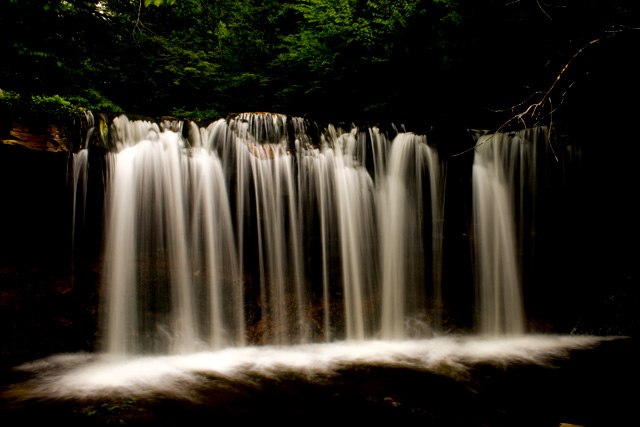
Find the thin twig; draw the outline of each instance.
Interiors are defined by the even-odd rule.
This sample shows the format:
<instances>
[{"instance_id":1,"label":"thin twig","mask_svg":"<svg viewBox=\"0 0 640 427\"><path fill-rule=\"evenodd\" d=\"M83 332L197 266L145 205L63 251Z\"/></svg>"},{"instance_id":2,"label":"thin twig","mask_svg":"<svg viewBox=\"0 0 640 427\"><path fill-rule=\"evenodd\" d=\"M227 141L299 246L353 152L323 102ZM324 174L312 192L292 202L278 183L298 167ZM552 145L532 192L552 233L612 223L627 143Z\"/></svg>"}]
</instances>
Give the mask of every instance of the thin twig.
<instances>
[{"instance_id":1,"label":"thin twig","mask_svg":"<svg viewBox=\"0 0 640 427\"><path fill-rule=\"evenodd\" d=\"M141 12L142 4L142 0L139 0L138 5L138 13L136 22L134 26L133 31L135 34L136 29L139 29ZM142 31L140 30L139 30L140 32Z\"/></svg>"},{"instance_id":2,"label":"thin twig","mask_svg":"<svg viewBox=\"0 0 640 427\"><path fill-rule=\"evenodd\" d=\"M617 30L608 31L608 35L592 40L583 46L577 51L573 55L560 71L551 85L546 91L536 91L530 95L523 101L507 109L501 110L491 110L495 112L505 112L509 111L514 112L519 108L524 106L536 96L542 95L541 99L537 102L529 104L523 112L514 115L507 120L494 132L492 136L469 148L450 157L457 157L475 149L486 142L492 139L493 136L500 132L514 121L521 122L524 127L528 127L524 117L531 117L536 125L541 122L537 119L543 115L542 111L548 104L549 108L549 144L554 156L558 160L557 155L551 142L551 128L553 124L553 114L564 101L565 96L568 91L575 83L575 81L571 83L566 91L562 94L560 104L554 108L551 99L551 94L567 72L574 60L584 52L589 47L604 40L609 39L627 29L637 30L638 29L619 26Z\"/></svg>"},{"instance_id":3,"label":"thin twig","mask_svg":"<svg viewBox=\"0 0 640 427\"><path fill-rule=\"evenodd\" d=\"M547 13L540 3L539 0L536 0L536 2L541 11L550 19L548 20L552 20L551 16Z\"/></svg>"}]
</instances>

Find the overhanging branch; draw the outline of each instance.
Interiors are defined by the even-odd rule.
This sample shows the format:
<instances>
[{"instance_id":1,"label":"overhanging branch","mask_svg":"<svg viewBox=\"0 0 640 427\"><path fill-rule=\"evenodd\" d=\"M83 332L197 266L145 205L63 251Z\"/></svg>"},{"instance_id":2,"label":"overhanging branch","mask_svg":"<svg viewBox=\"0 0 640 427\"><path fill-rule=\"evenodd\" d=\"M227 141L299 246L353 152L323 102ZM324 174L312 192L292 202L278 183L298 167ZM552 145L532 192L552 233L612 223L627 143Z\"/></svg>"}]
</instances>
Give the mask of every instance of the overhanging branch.
<instances>
[{"instance_id":1,"label":"overhanging branch","mask_svg":"<svg viewBox=\"0 0 640 427\"><path fill-rule=\"evenodd\" d=\"M509 108L500 110L492 110L497 113L505 113L510 112L512 115L496 129L492 136L486 139L472 147L451 156L453 157L460 156L491 140L493 136L516 123L520 124L525 128L538 125L547 117L549 133L548 138L549 144L556 160L558 159L551 141L551 134L553 126L553 114L563 102L568 91L575 83L575 81L568 85L567 88L560 96L561 101L555 107L551 100L552 95L556 93L560 82L566 80L567 71L570 69L575 60L579 57L589 48L601 42L606 41L627 30L637 30L640 28L634 28L621 26L617 26L616 29L611 30L601 37L592 40L584 45L574 53L558 74L547 90L544 91L540 90L534 92L521 102Z\"/></svg>"}]
</instances>

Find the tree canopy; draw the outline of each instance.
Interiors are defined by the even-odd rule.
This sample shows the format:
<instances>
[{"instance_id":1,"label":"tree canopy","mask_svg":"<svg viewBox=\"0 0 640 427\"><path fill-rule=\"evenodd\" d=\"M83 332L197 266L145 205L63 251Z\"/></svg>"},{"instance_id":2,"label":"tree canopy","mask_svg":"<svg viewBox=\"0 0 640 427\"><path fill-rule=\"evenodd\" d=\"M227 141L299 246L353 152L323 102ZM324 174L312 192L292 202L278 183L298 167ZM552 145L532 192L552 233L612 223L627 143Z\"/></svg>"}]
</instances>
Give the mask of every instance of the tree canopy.
<instances>
[{"instance_id":1,"label":"tree canopy","mask_svg":"<svg viewBox=\"0 0 640 427\"><path fill-rule=\"evenodd\" d=\"M553 89L563 95L567 87L587 75L598 63L597 54L577 65L576 53L589 58L590 45L603 44L602 49L618 49L610 36L636 37L640 5L634 0L394 0L302 0L292 1L258 0L4 0L0 12L0 36L4 61L0 71L0 91L28 96L58 96L81 107L104 111L136 113L152 116L169 115L205 120L240 111L272 111L324 120L395 119L461 120L518 104L536 92L545 93L560 75L562 82Z\"/></svg>"}]
</instances>

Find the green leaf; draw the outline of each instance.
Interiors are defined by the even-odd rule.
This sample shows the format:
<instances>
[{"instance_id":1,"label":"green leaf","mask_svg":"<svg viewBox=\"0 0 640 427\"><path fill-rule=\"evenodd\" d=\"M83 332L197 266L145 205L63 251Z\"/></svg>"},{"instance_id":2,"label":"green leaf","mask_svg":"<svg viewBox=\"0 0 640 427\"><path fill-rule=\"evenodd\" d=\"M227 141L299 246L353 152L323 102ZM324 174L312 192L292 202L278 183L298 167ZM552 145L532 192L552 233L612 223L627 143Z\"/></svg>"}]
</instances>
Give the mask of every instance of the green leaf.
<instances>
[{"instance_id":1,"label":"green leaf","mask_svg":"<svg viewBox=\"0 0 640 427\"><path fill-rule=\"evenodd\" d=\"M154 6L170 5L174 4L176 0L144 0L144 1L145 6L156 5Z\"/></svg>"}]
</instances>

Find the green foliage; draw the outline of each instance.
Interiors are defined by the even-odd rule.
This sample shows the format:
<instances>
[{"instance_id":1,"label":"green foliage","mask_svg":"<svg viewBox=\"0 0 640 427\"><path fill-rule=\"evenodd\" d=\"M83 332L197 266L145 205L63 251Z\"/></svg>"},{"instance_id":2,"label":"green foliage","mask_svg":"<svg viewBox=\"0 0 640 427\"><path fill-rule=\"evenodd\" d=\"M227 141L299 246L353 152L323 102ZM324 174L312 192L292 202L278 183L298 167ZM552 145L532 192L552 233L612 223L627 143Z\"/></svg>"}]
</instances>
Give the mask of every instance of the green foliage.
<instances>
[{"instance_id":1,"label":"green foliage","mask_svg":"<svg viewBox=\"0 0 640 427\"><path fill-rule=\"evenodd\" d=\"M77 95L70 95L65 98L71 103L86 110L96 111L106 113L121 114L126 112L119 106L115 104L93 88L86 88L88 89L79 90Z\"/></svg>"},{"instance_id":2,"label":"green foliage","mask_svg":"<svg viewBox=\"0 0 640 427\"><path fill-rule=\"evenodd\" d=\"M501 0L253 0L121 0L9 0L0 9L0 47L3 53L3 65L0 69L0 88L26 96L56 97L84 108L117 113L126 111L150 116L171 114L207 120L234 112L256 110L349 118L360 112L367 115L414 111L424 115L444 111L446 104L486 106L488 98L500 105L516 102L523 94L551 78L580 47L597 36L620 25L638 28L639 2L631 0L564 0L562 4Z\"/></svg>"},{"instance_id":3,"label":"green foliage","mask_svg":"<svg viewBox=\"0 0 640 427\"><path fill-rule=\"evenodd\" d=\"M220 118L222 115L214 108L205 109L201 110L197 107L192 110L188 110L183 107L181 108L175 108L170 111L171 115L179 118L199 122L210 122Z\"/></svg>"},{"instance_id":4,"label":"green foliage","mask_svg":"<svg viewBox=\"0 0 640 427\"><path fill-rule=\"evenodd\" d=\"M326 72L347 54L354 52L365 62L386 61L393 47L393 36L407 26L407 19L414 14L419 2L414 0L397 2L385 1L368 1L363 3L356 0L343 1L339 0L309 0L300 2L292 7L302 15L302 30L285 36L287 51L280 56L282 60L308 61L312 71Z\"/></svg>"},{"instance_id":5,"label":"green foliage","mask_svg":"<svg viewBox=\"0 0 640 427\"><path fill-rule=\"evenodd\" d=\"M84 115L85 109L58 95L49 96L41 95L37 95L23 96L19 94L0 90L0 111L2 115L17 118L23 116L29 119L62 121L60 122L72 121L81 117Z\"/></svg>"},{"instance_id":6,"label":"green foliage","mask_svg":"<svg viewBox=\"0 0 640 427\"><path fill-rule=\"evenodd\" d=\"M31 97L31 101L29 104L31 109L34 113L43 115L54 118L80 117L84 114L84 110L58 95L48 96L41 96L35 95Z\"/></svg>"},{"instance_id":7,"label":"green foliage","mask_svg":"<svg viewBox=\"0 0 640 427\"><path fill-rule=\"evenodd\" d=\"M0 107L2 112L4 113L9 111L18 109L19 105L21 105L21 96L15 92L4 91L0 88Z\"/></svg>"},{"instance_id":8,"label":"green foliage","mask_svg":"<svg viewBox=\"0 0 640 427\"><path fill-rule=\"evenodd\" d=\"M156 5L154 6L170 5L174 4L176 0L144 0L144 1L145 6Z\"/></svg>"},{"instance_id":9,"label":"green foliage","mask_svg":"<svg viewBox=\"0 0 640 427\"><path fill-rule=\"evenodd\" d=\"M78 411L83 415L96 424L114 425L113 424L123 425L127 424L126 420L127 416L144 411L139 406L138 398L131 398L120 402L106 403L86 406Z\"/></svg>"},{"instance_id":10,"label":"green foliage","mask_svg":"<svg viewBox=\"0 0 640 427\"><path fill-rule=\"evenodd\" d=\"M333 110L346 109L364 111L375 105L375 109L384 104L395 89L389 86L395 79L391 61L399 47L398 41L406 34L410 22L418 11L421 2L417 0L394 1L328 0L304 0L291 5L291 9L297 13L298 29L283 36L283 50L273 63L274 68L282 69L288 81L280 80L284 87L281 93L288 95L298 88L304 88L302 95L313 103L326 105L341 98L349 98L351 103L342 103L332 106Z\"/></svg>"}]
</instances>

